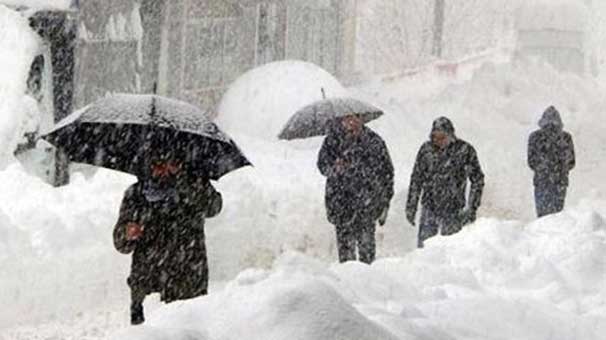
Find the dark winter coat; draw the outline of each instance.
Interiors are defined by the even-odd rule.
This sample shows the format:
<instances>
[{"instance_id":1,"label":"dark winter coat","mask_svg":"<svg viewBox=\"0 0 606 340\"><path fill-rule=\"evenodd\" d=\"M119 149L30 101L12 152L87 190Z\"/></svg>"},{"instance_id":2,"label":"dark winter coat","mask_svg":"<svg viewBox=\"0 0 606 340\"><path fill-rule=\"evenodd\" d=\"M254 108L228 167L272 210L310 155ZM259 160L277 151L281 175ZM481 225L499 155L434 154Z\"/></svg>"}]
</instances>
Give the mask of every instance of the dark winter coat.
<instances>
[{"instance_id":1,"label":"dark winter coat","mask_svg":"<svg viewBox=\"0 0 606 340\"><path fill-rule=\"evenodd\" d=\"M327 177L326 184L325 201L329 223L337 225L342 225L352 221L356 214L372 222L378 220L384 210L388 208L393 194L394 170L388 150L382 138L368 127L364 126L359 136L350 139L343 130L333 129L326 137L319 153L317 166L322 175ZM337 172L335 166L337 159L341 159L345 164L343 172Z\"/></svg>"},{"instance_id":2,"label":"dark winter coat","mask_svg":"<svg viewBox=\"0 0 606 340\"><path fill-rule=\"evenodd\" d=\"M205 243L204 218L216 216L222 208L222 197L208 181L194 184L181 183L172 191L158 197L147 189L146 184L138 182L131 186L125 193L120 210L120 215L113 234L116 249L125 254L133 252L131 271L128 282L133 292L144 295L159 292L163 301L170 302L175 300L192 298L207 293L208 279L208 270ZM144 227L143 236L135 241L126 240L126 225L131 221Z\"/></svg>"},{"instance_id":3,"label":"dark winter coat","mask_svg":"<svg viewBox=\"0 0 606 340\"><path fill-rule=\"evenodd\" d=\"M442 120L434 122L434 130L440 128L449 134L452 141L442 150L429 141L422 145L417 155L410 183L407 204L407 215L414 217L417 210L419 199L424 208L439 216L451 216L458 213L466 207L466 196L467 180L471 182L468 207L473 211L477 210L480 206L484 183L484 176L475 149L468 143L457 138L454 134L454 128L451 122L445 118L440 118Z\"/></svg>"},{"instance_id":4,"label":"dark winter coat","mask_svg":"<svg viewBox=\"0 0 606 340\"><path fill-rule=\"evenodd\" d=\"M558 112L555 108L551 107L545 111L539 123L540 129L531 134L528 141L528 165L534 172L534 186L553 185L567 187L569 182L568 178L569 173L575 166L575 154L573 142L571 135L567 132L563 130L563 124Z\"/></svg>"}]
</instances>

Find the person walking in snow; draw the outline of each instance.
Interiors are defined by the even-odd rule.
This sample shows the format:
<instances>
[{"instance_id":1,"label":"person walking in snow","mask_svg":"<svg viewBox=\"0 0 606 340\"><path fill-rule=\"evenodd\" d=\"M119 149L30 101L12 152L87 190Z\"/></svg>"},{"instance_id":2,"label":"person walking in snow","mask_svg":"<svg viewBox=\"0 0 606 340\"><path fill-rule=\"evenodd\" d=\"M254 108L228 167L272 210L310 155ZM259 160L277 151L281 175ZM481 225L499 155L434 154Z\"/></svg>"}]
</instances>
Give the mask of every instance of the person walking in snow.
<instances>
[{"instance_id":1,"label":"person walking in snow","mask_svg":"<svg viewBox=\"0 0 606 340\"><path fill-rule=\"evenodd\" d=\"M575 154L573 140L570 134L563 130L563 123L559 113L554 106L550 106L546 110L539 122L540 129L531 133L528 142L528 164L534 173L534 179L535 203L537 216L540 217L562 211L564 207L566 194L569 181L569 173L575 166Z\"/></svg>"},{"instance_id":2,"label":"person walking in snow","mask_svg":"<svg viewBox=\"0 0 606 340\"><path fill-rule=\"evenodd\" d=\"M136 325L144 322L143 302L147 294L160 293L162 301L168 303L176 300L187 299L207 294L208 278L208 269L205 244L204 223L205 218L217 215L222 207L222 198L208 180L195 178L182 169L182 163L173 157L161 155L152 158L150 178L138 181L126 190L121 206L119 217L113 232L114 244L118 251L125 254L133 253L131 272L127 282L131 290L131 323Z\"/></svg>"},{"instance_id":3,"label":"person walking in snow","mask_svg":"<svg viewBox=\"0 0 606 340\"><path fill-rule=\"evenodd\" d=\"M450 235L458 232L465 224L472 223L476 218L476 211L480 206L484 183L484 176L475 149L468 143L456 137L454 127L451 121L445 117L440 117L433 122L430 140L422 145L417 155L410 182L406 210L407 219L414 227L419 200L421 200L422 209L418 235L418 247L422 249L425 240L438 234L438 230L443 235ZM465 200L468 179L471 183L469 199Z\"/></svg>"},{"instance_id":4,"label":"person walking in snow","mask_svg":"<svg viewBox=\"0 0 606 340\"><path fill-rule=\"evenodd\" d=\"M356 247L359 260L369 264L374 261L376 252L375 231L377 221L382 226L385 222L391 199L393 195L394 171L391 159L385 143L379 135L364 125L362 120L357 115L349 115L335 120L320 150L317 165L321 174L327 178L325 198L328 221L335 225L339 262L356 260Z\"/></svg>"}]
</instances>

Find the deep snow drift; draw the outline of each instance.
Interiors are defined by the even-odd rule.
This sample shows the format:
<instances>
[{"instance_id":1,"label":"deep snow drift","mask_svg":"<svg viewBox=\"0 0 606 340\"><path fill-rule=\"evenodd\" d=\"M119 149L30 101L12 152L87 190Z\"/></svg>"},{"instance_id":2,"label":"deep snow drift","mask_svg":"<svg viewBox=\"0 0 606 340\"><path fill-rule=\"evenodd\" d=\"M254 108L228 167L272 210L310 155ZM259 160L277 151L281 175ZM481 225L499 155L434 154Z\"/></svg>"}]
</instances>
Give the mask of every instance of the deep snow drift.
<instances>
[{"instance_id":1,"label":"deep snow drift","mask_svg":"<svg viewBox=\"0 0 606 340\"><path fill-rule=\"evenodd\" d=\"M7 8L0 4L0 21L2 25L0 32L0 63L2 72L0 74L0 169L5 167L13 158L12 152L16 147L30 119L26 111L30 110L31 98L25 96L27 76L31 63L39 45L39 41L34 32L30 29L28 21L18 13Z\"/></svg>"},{"instance_id":2,"label":"deep snow drift","mask_svg":"<svg viewBox=\"0 0 606 340\"><path fill-rule=\"evenodd\" d=\"M171 305L155 312L145 326L116 333L111 339L299 339L303 340L338 339L560 339L602 339L606 328L606 223L602 215L588 207L572 210L525 225L518 222L502 222L492 219L483 219L453 237L432 239L424 250L411 253L402 258L381 259L371 266L358 263L329 265L295 253L288 253L278 259L271 271L252 269L243 272L223 289L203 298ZM596 207L606 213L604 202L595 202Z\"/></svg>"}]
</instances>

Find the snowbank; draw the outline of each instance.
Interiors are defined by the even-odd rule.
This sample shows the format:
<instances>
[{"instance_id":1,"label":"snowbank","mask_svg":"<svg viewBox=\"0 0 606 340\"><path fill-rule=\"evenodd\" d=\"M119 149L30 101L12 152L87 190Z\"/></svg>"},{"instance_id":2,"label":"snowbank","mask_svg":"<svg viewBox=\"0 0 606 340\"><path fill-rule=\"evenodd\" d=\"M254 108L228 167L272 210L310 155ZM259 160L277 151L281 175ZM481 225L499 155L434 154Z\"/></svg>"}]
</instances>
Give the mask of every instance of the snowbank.
<instances>
[{"instance_id":1,"label":"snowbank","mask_svg":"<svg viewBox=\"0 0 606 340\"><path fill-rule=\"evenodd\" d=\"M263 65L252 70L239 77L229 88L218 108L218 124L232 134L241 133L269 141L275 141L282 128L288 120L297 110L322 98L321 88L324 88L327 97L336 97L345 96L347 92L336 78L315 64L299 61L281 61Z\"/></svg>"},{"instance_id":2,"label":"snowbank","mask_svg":"<svg viewBox=\"0 0 606 340\"><path fill-rule=\"evenodd\" d=\"M380 260L371 266L358 263L329 265L295 253L287 253L278 259L271 270L251 269L243 272L223 289L203 298L162 307L151 316L145 326L122 331L114 335L112 339L299 339L574 339L601 339L606 329L606 223L602 215L590 207L575 209L528 224L483 219L454 236L431 239L424 250L415 251L404 257ZM593 202L604 213L604 202Z\"/></svg>"},{"instance_id":3,"label":"snowbank","mask_svg":"<svg viewBox=\"0 0 606 340\"><path fill-rule=\"evenodd\" d=\"M116 218L123 191L133 181L132 177L109 171L100 170L90 182L79 175L74 176L72 185L57 189L28 174L16 163L0 173L1 182L0 203L0 305L12 307L0 309L0 329L23 322L30 323L42 322L54 318L73 318L84 310L91 310L95 305L105 309L111 302L129 296L123 280L128 272L128 260L112 250L111 231Z\"/></svg>"},{"instance_id":4,"label":"snowbank","mask_svg":"<svg viewBox=\"0 0 606 340\"><path fill-rule=\"evenodd\" d=\"M27 100L25 94L27 87L26 83L31 63L38 49L39 40L29 26L28 19L0 4L0 22L2 22L2 30L0 30L0 52L0 66L3 71L0 74L0 169L4 168L13 158L12 154L21 138L27 126Z\"/></svg>"}]
</instances>

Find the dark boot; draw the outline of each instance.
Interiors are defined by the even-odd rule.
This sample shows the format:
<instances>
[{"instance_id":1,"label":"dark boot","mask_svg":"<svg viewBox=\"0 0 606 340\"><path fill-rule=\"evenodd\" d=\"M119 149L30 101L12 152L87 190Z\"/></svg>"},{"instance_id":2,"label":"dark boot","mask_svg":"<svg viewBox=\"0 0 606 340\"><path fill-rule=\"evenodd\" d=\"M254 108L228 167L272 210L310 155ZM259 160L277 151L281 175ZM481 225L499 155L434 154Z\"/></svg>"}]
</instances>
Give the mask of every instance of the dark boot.
<instances>
[{"instance_id":1,"label":"dark boot","mask_svg":"<svg viewBox=\"0 0 606 340\"><path fill-rule=\"evenodd\" d=\"M131 304L130 310L131 316L131 325L139 325L145 322L143 304L139 303L135 303L137 304Z\"/></svg>"}]
</instances>

